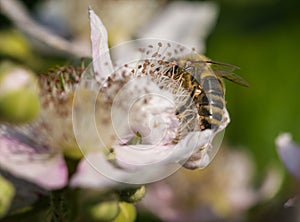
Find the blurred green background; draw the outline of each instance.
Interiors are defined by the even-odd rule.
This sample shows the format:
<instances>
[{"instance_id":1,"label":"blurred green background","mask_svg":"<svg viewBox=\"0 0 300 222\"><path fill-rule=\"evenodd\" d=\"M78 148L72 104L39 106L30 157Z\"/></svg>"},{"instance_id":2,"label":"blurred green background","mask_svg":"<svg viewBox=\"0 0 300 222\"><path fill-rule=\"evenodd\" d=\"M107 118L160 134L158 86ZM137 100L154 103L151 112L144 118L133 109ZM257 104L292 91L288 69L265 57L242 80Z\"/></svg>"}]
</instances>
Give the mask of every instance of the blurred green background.
<instances>
[{"instance_id":1,"label":"blurred green background","mask_svg":"<svg viewBox=\"0 0 300 222\"><path fill-rule=\"evenodd\" d=\"M281 132L290 132L298 143L300 142L300 118L298 114L300 109L299 89L300 81L300 70L298 70L300 46L300 1L295 0L243 1L225 0L219 1L221 10L217 24L207 43L207 54L210 58L238 65L241 69L237 72L249 81L250 88L242 88L228 82L226 99L228 103L227 105L232 121L226 130L225 139L236 148L249 150L253 156L256 163L257 180L261 179L264 175L266 168L273 164L283 168L277 154L275 144L275 139ZM298 185L289 174L285 174L283 186L280 193L275 200L260 207L254 208L249 221L294 221L291 210L282 210L281 205L294 191Z\"/></svg>"},{"instance_id":2,"label":"blurred green background","mask_svg":"<svg viewBox=\"0 0 300 222\"><path fill-rule=\"evenodd\" d=\"M300 107L299 91L300 77L300 72L298 68L300 47L300 1L292 0L249 1L243 0L229 1L220 1L221 8L219 19L215 29L208 40L207 54L210 58L238 65L241 69L238 73L248 80L251 86L247 89L228 83L226 100L228 101L228 109L231 115L232 122L227 128L225 137L233 144L242 146L252 151L260 170L277 160L274 139L282 132L291 132L296 140L300 141L300 115L298 115Z\"/></svg>"}]
</instances>

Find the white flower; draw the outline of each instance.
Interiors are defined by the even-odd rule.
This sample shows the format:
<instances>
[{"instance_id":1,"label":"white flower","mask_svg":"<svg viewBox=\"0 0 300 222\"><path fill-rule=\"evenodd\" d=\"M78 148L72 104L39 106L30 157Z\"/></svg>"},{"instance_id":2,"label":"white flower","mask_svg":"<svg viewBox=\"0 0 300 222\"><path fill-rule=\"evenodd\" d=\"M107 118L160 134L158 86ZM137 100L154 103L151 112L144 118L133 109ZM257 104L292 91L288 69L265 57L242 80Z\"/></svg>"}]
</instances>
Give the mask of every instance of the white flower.
<instances>
[{"instance_id":1,"label":"white flower","mask_svg":"<svg viewBox=\"0 0 300 222\"><path fill-rule=\"evenodd\" d=\"M216 22L218 11L218 5L214 2L194 2L178 1L174 1L169 3L166 8L163 12L159 14L150 22L139 31L136 35L140 38L149 36L162 39L166 39L174 41L179 42L192 48L193 47L197 48L197 51L203 53L205 50L205 40Z\"/></svg>"},{"instance_id":2,"label":"white flower","mask_svg":"<svg viewBox=\"0 0 300 222\"><path fill-rule=\"evenodd\" d=\"M71 180L71 186L94 187L102 185L113 186L115 182L108 182L107 177L118 182L133 184L143 184L164 178L174 172L189 159L187 167L194 168L205 167L211 160L216 151L210 145L215 134L226 127L229 121L229 117L226 110L220 127L217 132L207 129L203 131L199 130L197 115L197 109L191 104L179 119L176 113L179 107L185 105L190 97L190 93L186 92L181 86L180 80L176 80L163 74L171 67L162 61L181 53L188 53L186 48L176 43L164 41L154 40L144 48L147 40L139 40L109 51L107 41L107 32L101 21L90 8L91 31L93 66L87 69L81 82L76 90L73 107L73 121L75 134L78 144L85 156L79 166L78 170ZM140 53L127 51L139 47ZM124 50L128 52L127 57L123 57ZM196 152L195 159L189 157ZM85 95L88 90L89 97ZM111 54L114 59L112 63ZM122 54L122 58L117 57Z\"/></svg>"},{"instance_id":3,"label":"white flower","mask_svg":"<svg viewBox=\"0 0 300 222\"><path fill-rule=\"evenodd\" d=\"M279 156L279 157L286 168L299 182L300 178L300 146L293 141L292 136L290 133L282 133L277 137L275 142L277 147L277 152ZM283 205L286 207L294 207L299 205L299 195L295 195L294 197L289 198L285 204Z\"/></svg>"},{"instance_id":4,"label":"white flower","mask_svg":"<svg viewBox=\"0 0 300 222\"><path fill-rule=\"evenodd\" d=\"M289 172L293 174L296 178L300 180L300 146L293 142L292 137L289 133L284 133L280 135L279 135L276 140L277 150L278 153L280 158Z\"/></svg>"}]
</instances>

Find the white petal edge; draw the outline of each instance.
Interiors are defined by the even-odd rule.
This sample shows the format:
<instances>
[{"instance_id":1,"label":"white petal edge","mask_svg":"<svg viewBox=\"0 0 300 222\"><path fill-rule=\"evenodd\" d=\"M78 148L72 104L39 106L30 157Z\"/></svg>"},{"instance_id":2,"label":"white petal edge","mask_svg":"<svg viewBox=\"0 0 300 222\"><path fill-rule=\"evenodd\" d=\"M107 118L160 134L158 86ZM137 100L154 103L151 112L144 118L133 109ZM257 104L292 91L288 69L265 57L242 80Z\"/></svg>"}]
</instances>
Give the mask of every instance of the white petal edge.
<instances>
[{"instance_id":1,"label":"white petal edge","mask_svg":"<svg viewBox=\"0 0 300 222\"><path fill-rule=\"evenodd\" d=\"M300 179L300 146L293 142L291 134L287 133L284 133L279 135L276 139L277 151L282 161L288 170L292 174L299 179Z\"/></svg>"},{"instance_id":2,"label":"white petal edge","mask_svg":"<svg viewBox=\"0 0 300 222\"><path fill-rule=\"evenodd\" d=\"M160 172L159 169L154 169L137 171L133 172L127 171L123 169L116 167L108 161L105 158L101 152L88 153L90 154L85 155L85 158L81 160L77 168L76 172L73 176L70 181L70 186L75 188L76 187L87 188L106 189L114 187L123 187L128 185L126 184L144 184L149 182L153 182L153 178L157 180L157 176Z\"/></svg>"},{"instance_id":3,"label":"white petal edge","mask_svg":"<svg viewBox=\"0 0 300 222\"><path fill-rule=\"evenodd\" d=\"M192 156L183 166L189 169L201 169L207 167L211 162L216 155L221 145L222 140L225 132L224 131L227 126L230 122L230 119L229 114L226 108L224 108L224 112L222 120L220 125L216 131L215 132L209 131L210 133L210 140L200 149L196 150L196 151ZM204 132L207 131L206 129Z\"/></svg>"},{"instance_id":4,"label":"white petal edge","mask_svg":"<svg viewBox=\"0 0 300 222\"><path fill-rule=\"evenodd\" d=\"M101 20L95 13L90 6L88 10L89 11L90 23L91 32L92 52L93 64L95 75L96 81L100 82L104 80L110 75L112 74L113 68L109 52L108 41L108 36L107 31Z\"/></svg>"},{"instance_id":5,"label":"white petal edge","mask_svg":"<svg viewBox=\"0 0 300 222\"><path fill-rule=\"evenodd\" d=\"M199 53L205 53L205 40L206 38L213 28L216 22L218 16L219 8L217 4L213 2L192 2L176 1L167 5L164 11L157 15L156 18L149 22L150 23L137 34L139 38L149 37L150 36L154 38L166 39L178 42L191 48L196 48ZM183 30L185 34L182 35Z\"/></svg>"},{"instance_id":6,"label":"white petal edge","mask_svg":"<svg viewBox=\"0 0 300 222\"><path fill-rule=\"evenodd\" d=\"M117 160L120 165L129 169L133 169L141 167L146 167L148 168L159 165L163 165L175 163L183 164L199 147L203 146L209 142L212 135L212 131L208 130L203 131L199 131L190 133L177 144L172 144L163 146L155 145L138 145L118 146L114 146L115 151Z\"/></svg>"}]
</instances>

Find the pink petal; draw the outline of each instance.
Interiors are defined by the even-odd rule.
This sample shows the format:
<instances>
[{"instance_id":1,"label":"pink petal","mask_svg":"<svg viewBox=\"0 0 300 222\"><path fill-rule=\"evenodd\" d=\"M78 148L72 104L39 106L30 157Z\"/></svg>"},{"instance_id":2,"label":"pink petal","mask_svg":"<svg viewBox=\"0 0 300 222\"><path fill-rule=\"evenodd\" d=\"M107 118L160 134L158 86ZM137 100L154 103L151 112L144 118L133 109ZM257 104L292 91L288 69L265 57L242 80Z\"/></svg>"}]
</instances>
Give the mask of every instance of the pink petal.
<instances>
[{"instance_id":1,"label":"pink petal","mask_svg":"<svg viewBox=\"0 0 300 222\"><path fill-rule=\"evenodd\" d=\"M48 153L49 150L41 145L34 144L31 140L24 135L19 133L12 134L0 134L0 168L9 172L15 176L27 180L36 184L46 189L58 189L64 187L67 183L68 174L66 165L64 160L62 156L58 154L52 154Z\"/></svg>"},{"instance_id":2,"label":"pink petal","mask_svg":"<svg viewBox=\"0 0 300 222\"><path fill-rule=\"evenodd\" d=\"M292 141L292 138L290 134L286 133L279 135L276 140L277 150L279 156L289 172L299 179L300 179L300 147Z\"/></svg>"},{"instance_id":3,"label":"pink petal","mask_svg":"<svg viewBox=\"0 0 300 222\"><path fill-rule=\"evenodd\" d=\"M102 153L98 152L100 153L91 153L86 155L86 158L82 159L79 164L76 172L71 179L70 184L71 187L93 188L100 188L104 189L110 187L115 186L118 184L116 182L103 175L96 169L94 168L98 166L93 167L89 161L94 161L98 162L104 166L100 167L111 168L112 172L114 170L104 158Z\"/></svg>"}]
</instances>

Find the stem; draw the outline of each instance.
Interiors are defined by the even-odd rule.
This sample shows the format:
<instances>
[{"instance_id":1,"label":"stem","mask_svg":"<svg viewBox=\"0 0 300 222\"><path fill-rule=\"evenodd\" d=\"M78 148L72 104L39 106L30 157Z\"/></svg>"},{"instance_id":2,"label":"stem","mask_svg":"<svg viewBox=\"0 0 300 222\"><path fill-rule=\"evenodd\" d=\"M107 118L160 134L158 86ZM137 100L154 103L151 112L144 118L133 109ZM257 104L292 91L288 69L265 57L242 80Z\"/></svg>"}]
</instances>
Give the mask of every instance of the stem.
<instances>
[{"instance_id":1,"label":"stem","mask_svg":"<svg viewBox=\"0 0 300 222\"><path fill-rule=\"evenodd\" d=\"M59 190L61 191L53 191L50 196L50 205L47 217L47 221L50 222L64 222L69 221L69 212L65 199L65 191L63 190Z\"/></svg>"}]
</instances>

